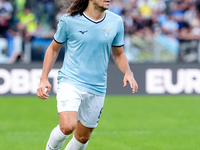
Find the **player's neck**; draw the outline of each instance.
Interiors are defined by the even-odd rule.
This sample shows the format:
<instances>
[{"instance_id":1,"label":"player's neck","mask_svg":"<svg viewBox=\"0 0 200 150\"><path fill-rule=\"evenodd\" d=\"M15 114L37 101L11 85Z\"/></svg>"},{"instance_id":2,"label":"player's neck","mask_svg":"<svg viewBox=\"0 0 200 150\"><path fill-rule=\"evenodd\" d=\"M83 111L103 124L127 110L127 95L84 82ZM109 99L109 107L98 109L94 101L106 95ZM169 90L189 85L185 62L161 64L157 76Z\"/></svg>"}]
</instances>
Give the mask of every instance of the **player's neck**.
<instances>
[{"instance_id":1,"label":"player's neck","mask_svg":"<svg viewBox=\"0 0 200 150\"><path fill-rule=\"evenodd\" d=\"M86 16L87 16L93 20L96 21L103 19L105 15L105 10L95 9L96 8L91 5L88 5L88 6L85 10L84 12Z\"/></svg>"}]
</instances>

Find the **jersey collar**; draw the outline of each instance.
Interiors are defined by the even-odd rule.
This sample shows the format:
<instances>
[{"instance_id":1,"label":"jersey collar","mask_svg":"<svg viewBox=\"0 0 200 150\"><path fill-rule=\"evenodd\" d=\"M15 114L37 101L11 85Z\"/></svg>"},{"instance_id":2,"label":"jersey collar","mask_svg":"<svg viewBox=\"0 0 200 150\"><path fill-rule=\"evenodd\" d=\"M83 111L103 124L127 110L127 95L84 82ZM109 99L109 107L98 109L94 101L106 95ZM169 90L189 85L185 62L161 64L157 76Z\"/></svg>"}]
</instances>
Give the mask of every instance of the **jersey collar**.
<instances>
[{"instance_id":1,"label":"jersey collar","mask_svg":"<svg viewBox=\"0 0 200 150\"><path fill-rule=\"evenodd\" d=\"M86 15L83 11L83 16L90 21L96 24L100 23L101 22L105 19L106 15L106 12L103 18L101 20L97 21L96 21L92 19L87 16Z\"/></svg>"}]
</instances>

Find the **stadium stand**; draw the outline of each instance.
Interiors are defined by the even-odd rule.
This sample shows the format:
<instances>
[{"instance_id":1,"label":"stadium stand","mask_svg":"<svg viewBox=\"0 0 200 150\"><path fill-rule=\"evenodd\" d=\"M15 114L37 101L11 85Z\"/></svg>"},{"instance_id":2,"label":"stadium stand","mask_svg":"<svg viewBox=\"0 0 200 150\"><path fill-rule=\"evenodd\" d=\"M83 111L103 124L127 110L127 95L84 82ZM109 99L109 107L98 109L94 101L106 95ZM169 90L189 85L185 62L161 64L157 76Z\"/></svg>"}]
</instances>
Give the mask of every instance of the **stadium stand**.
<instances>
[{"instance_id":1,"label":"stadium stand","mask_svg":"<svg viewBox=\"0 0 200 150\"><path fill-rule=\"evenodd\" d=\"M109 10L121 16L124 20L125 34L125 53L130 63L183 63L181 62L190 63L199 62L200 17L200 0L112 0L110 6ZM16 62L25 63L29 63L33 61L42 61L46 49L51 41L56 30L56 27L59 20L63 13L62 4L62 0L58 1L50 0L0 0L0 44L3 45L0 50L0 63L12 63ZM58 61L63 58L63 49L58 57Z\"/></svg>"}]
</instances>

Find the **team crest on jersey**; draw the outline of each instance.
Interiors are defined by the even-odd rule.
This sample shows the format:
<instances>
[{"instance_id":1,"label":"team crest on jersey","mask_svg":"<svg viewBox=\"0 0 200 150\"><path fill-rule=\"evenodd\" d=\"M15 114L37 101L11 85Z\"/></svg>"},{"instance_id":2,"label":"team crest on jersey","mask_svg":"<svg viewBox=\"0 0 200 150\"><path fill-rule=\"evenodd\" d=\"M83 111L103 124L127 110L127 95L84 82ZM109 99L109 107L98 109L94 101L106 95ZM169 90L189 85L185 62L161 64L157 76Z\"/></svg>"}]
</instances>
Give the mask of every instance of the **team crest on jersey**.
<instances>
[{"instance_id":1,"label":"team crest on jersey","mask_svg":"<svg viewBox=\"0 0 200 150\"><path fill-rule=\"evenodd\" d=\"M105 37L106 37L107 39L108 35L109 30L112 30L110 29L102 29L104 32Z\"/></svg>"},{"instance_id":2,"label":"team crest on jersey","mask_svg":"<svg viewBox=\"0 0 200 150\"><path fill-rule=\"evenodd\" d=\"M65 101L63 104L62 102L62 106L65 107L66 105Z\"/></svg>"}]
</instances>

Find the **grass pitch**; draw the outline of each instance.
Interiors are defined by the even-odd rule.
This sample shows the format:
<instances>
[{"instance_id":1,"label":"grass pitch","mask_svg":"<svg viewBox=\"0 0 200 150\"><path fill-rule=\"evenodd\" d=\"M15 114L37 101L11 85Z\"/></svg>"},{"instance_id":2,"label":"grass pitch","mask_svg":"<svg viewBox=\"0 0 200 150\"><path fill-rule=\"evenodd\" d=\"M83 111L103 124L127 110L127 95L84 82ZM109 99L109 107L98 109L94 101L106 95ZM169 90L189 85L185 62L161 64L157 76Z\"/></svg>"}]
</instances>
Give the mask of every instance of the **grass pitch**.
<instances>
[{"instance_id":1,"label":"grass pitch","mask_svg":"<svg viewBox=\"0 0 200 150\"><path fill-rule=\"evenodd\" d=\"M107 96L106 98L104 107L99 124L92 134L91 139L86 150L200 150L200 100L198 95L182 96L134 96ZM58 124L58 119L55 96L51 96L50 99L45 101L41 100L35 96L14 96L16 97L0 96L0 150L44 150L51 130ZM71 137L65 142L69 141Z\"/></svg>"}]
</instances>

